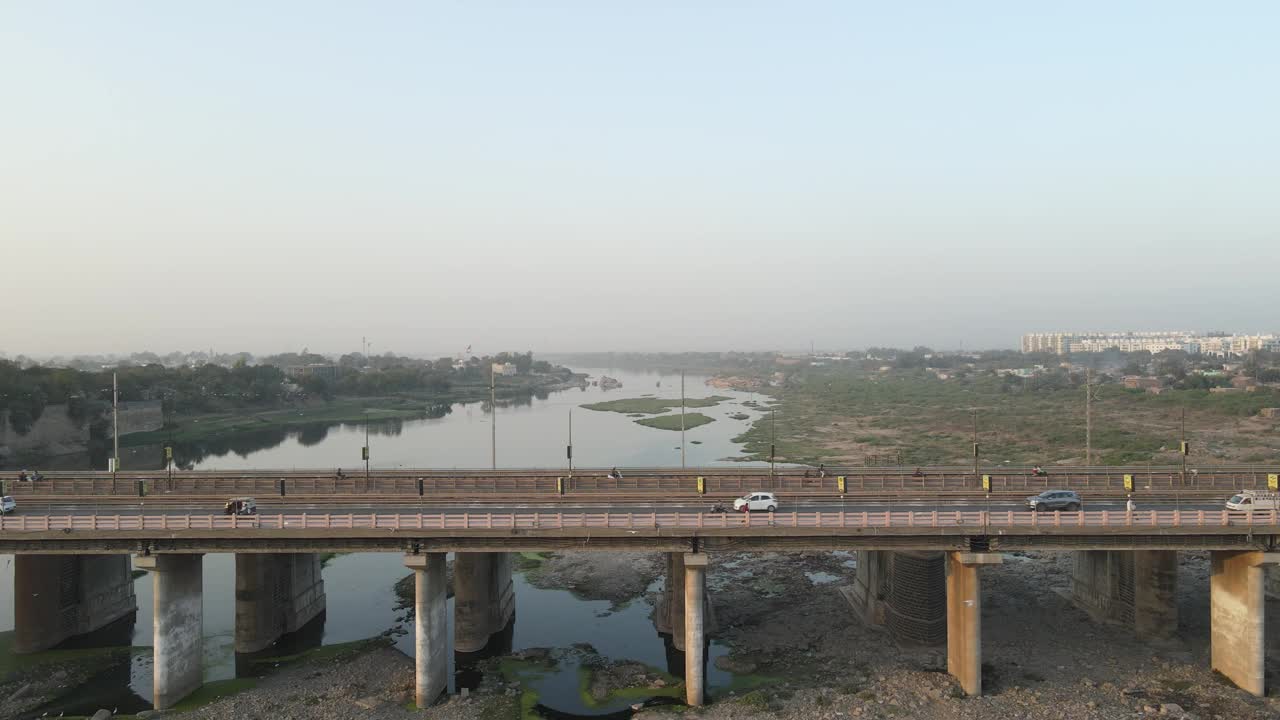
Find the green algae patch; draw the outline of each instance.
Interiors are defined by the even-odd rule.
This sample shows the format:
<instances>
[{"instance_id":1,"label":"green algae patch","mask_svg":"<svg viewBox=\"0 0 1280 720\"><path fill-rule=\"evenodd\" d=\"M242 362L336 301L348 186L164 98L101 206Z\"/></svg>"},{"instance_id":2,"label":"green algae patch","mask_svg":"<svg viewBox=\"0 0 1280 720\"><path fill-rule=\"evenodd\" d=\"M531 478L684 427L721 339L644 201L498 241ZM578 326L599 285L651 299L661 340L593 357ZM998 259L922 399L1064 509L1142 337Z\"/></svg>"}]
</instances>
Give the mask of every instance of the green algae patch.
<instances>
[{"instance_id":1,"label":"green algae patch","mask_svg":"<svg viewBox=\"0 0 1280 720\"><path fill-rule=\"evenodd\" d=\"M663 679L663 687L641 686L633 686L610 688L604 693L594 692L596 681L602 672L612 669L610 665L594 667L584 663L577 668L579 696L585 706L598 709L607 707L622 701L642 701L660 697L683 699L685 692L684 684L677 678L659 669L644 665L646 679L650 676Z\"/></svg>"},{"instance_id":2,"label":"green algae patch","mask_svg":"<svg viewBox=\"0 0 1280 720\"><path fill-rule=\"evenodd\" d=\"M633 421L637 424L647 427L665 430L679 431L682 427L687 430L711 423L715 419L700 413L688 413L683 416L683 423L681 416L677 414L645 418Z\"/></svg>"},{"instance_id":3,"label":"green algae patch","mask_svg":"<svg viewBox=\"0 0 1280 720\"><path fill-rule=\"evenodd\" d=\"M557 661L549 655L541 658L521 657L507 657L497 660L497 668L506 681L519 683L521 688L519 699L519 717L523 720L541 720L541 716L535 711L541 697L537 691L531 688L532 683L545 678L556 667Z\"/></svg>"},{"instance_id":4,"label":"green algae patch","mask_svg":"<svg viewBox=\"0 0 1280 720\"><path fill-rule=\"evenodd\" d=\"M642 397L638 398L622 399L581 405L583 408L595 411L605 411L629 414L661 414L680 407L682 402L678 399ZM714 395L706 398L686 398L683 404L685 408L700 408L713 407L731 398L723 396Z\"/></svg>"}]
</instances>

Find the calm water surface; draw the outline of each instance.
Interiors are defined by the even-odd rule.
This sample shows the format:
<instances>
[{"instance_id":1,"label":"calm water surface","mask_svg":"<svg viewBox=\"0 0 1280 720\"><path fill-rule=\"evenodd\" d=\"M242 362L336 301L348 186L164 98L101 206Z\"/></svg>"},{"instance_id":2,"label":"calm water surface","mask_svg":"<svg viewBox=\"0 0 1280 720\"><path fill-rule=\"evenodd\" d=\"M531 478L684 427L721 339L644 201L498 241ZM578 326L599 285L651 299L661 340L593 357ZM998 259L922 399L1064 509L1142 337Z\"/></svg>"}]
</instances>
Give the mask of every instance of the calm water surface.
<instances>
[{"instance_id":1,"label":"calm water surface","mask_svg":"<svg viewBox=\"0 0 1280 720\"><path fill-rule=\"evenodd\" d=\"M575 464L582 466L679 466L680 433L641 427L625 414L580 409L579 404L644 396L679 399L680 376L588 369L594 379L605 373L623 382L622 389L603 390L597 386L553 393L546 399L497 407L499 467L563 467L571 408ZM633 660L667 670L670 658L667 645L651 623L652 604L641 599L615 611L608 602L579 600L566 591L536 589L516 574L516 618L511 634L512 650L539 647L562 648L586 642L610 660ZM397 605L393 584L408 573L398 553L338 555L324 567L327 615L266 653L283 656L312 645L350 642L397 630L396 646L410 656L413 652L411 631ZM493 414L482 404L455 404L445 417L386 424L370 429L373 467L488 467ZM288 433L275 445L210 454L194 464L198 469L357 467L364 438L364 426L342 425ZM205 680L212 681L237 677L237 659L234 650L234 555L212 554L204 556ZM751 420L734 420L727 416L741 411L758 418L759 412L741 404L760 396L705 387L703 377L686 377L686 394L692 398L716 394L732 398L716 407L695 409L717 421L687 432L686 461L689 465L723 464L742 452L731 440L750 426ZM99 676L68 698L35 712L89 714L103 706L129 712L150 708L151 657L141 650L128 668ZM535 684L544 705L570 715L589 715L624 710L634 699L594 708L586 707L579 697L577 663L571 660ZM139 606L131 644L142 649L152 645L152 583L146 575L134 581ZM0 640L13 630L13 558L0 555ZM731 676L708 665L709 688L726 686ZM714 641L708 654L711 661L728 651ZM241 660L241 675L249 667Z\"/></svg>"}]
</instances>

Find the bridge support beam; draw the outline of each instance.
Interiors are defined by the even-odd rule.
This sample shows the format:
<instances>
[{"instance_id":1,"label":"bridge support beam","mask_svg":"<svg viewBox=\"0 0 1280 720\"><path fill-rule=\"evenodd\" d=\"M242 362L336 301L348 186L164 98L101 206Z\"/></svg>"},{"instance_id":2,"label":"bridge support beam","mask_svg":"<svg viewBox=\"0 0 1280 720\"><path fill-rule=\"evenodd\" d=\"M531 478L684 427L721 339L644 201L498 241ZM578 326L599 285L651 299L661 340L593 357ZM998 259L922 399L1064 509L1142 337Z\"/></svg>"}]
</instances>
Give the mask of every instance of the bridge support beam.
<instances>
[{"instance_id":1,"label":"bridge support beam","mask_svg":"<svg viewBox=\"0 0 1280 720\"><path fill-rule=\"evenodd\" d=\"M1211 625L1211 668L1220 672L1242 689L1256 696L1265 695L1265 611L1264 566L1280 563L1280 553L1211 551L1210 599Z\"/></svg>"},{"instance_id":2,"label":"bridge support beam","mask_svg":"<svg viewBox=\"0 0 1280 720\"><path fill-rule=\"evenodd\" d=\"M253 653L267 648L283 635L297 630L323 613L326 605L320 558L317 553L290 553L274 554L240 553L235 556L235 650L239 653Z\"/></svg>"},{"instance_id":3,"label":"bridge support beam","mask_svg":"<svg viewBox=\"0 0 1280 720\"><path fill-rule=\"evenodd\" d=\"M415 589L415 703L420 709L429 707L447 688L448 651L445 553L428 553L420 555L406 555L404 561L406 566L413 570Z\"/></svg>"},{"instance_id":4,"label":"bridge support beam","mask_svg":"<svg viewBox=\"0 0 1280 720\"><path fill-rule=\"evenodd\" d=\"M981 615L981 588L979 571L982 566L1002 563L1002 556L994 553L953 552L947 552L945 579L946 588L947 662L948 672L956 677L965 693L972 696L980 695L982 690Z\"/></svg>"},{"instance_id":5,"label":"bridge support beam","mask_svg":"<svg viewBox=\"0 0 1280 720\"><path fill-rule=\"evenodd\" d=\"M93 632L136 613L136 600L128 555L40 555L18 554L14 556L14 612L15 628L14 649L15 653L32 653L53 647L71 638Z\"/></svg>"},{"instance_id":6,"label":"bridge support beam","mask_svg":"<svg viewBox=\"0 0 1280 720\"><path fill-rule=\"evenodd\" d=\"M153 579L154 622L153 643L153 707L158 710L167 710L200 687L203 681L203 635L202 554L137 556L137 567L151 572Z\"/></svg>"},{"instance_id":7,"label":"bridge support beam","mask_svg":"<svg viewBox=\"0 0 1280 720\"><path fill-rule=\"evenodd\" d=\"M454 609L455 615L454 648L456 652L478 652L484 648L492 635L503 630L514 615L514 598L511 557L509 553L456 553L454 563Z\"/></svg>"},{"instance_id":8,"label":"bridge support beam","mask_svg":"<svg viewBox=\"0 0 1280 720\"><path fill-rule=\"evenodd\" d=\"M1178 566L1177 550L1092 550L1075 552L1072 589L1072 600L1097 620L1132 627L1141 638L1168 638L1177 632L1178 618L1176 599Z\"/></svg>"},{"instance_id":9,"label":"bridge support beam","mask_svg":"<svg viewBox=\"0 0 1280 720\"><path fill-rule=\"evenodd\" d=\"M690 706L701 706L705 700L705 607L705 582L707 555L703 553L690 553L683 556L684 576L684 601L685 615L684 624L686 704Z\"/></svg>"}]
</instances>

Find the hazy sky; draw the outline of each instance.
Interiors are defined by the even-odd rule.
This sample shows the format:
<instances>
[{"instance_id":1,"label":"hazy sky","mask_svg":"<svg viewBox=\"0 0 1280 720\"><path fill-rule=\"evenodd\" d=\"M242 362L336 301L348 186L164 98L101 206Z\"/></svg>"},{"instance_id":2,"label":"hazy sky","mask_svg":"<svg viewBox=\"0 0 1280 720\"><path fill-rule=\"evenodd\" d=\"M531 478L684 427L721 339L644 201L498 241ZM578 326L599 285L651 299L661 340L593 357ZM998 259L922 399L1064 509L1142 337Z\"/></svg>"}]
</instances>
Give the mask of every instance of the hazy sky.
<instances>
[{"instance_id":1,"label":"hazy sky","mask_svg":"<svg viewBox=\"0 0 1280 720\"><path fill-rule=\"evenodd\" d=\"M352 351L367 334L378 351L645 349L758 349L926 343L944 347L1014 346L1021 332L1048 329L1174 329L1280 330L1280 4L1273 2L783 2L705 1L191 2L0 0L0 351L28 353L190 349Z\"/></svg>"}]
</instances>

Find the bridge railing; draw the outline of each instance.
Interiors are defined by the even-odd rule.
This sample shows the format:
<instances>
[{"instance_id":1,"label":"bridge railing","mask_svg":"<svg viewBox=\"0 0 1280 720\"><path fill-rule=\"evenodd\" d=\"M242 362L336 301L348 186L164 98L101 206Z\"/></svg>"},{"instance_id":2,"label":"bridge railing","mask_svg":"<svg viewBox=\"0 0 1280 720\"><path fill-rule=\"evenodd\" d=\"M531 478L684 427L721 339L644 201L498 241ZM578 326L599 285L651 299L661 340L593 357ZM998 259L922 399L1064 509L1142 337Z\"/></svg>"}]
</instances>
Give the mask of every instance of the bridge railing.
<instances>
[{"instance_id":1,"label":"bridge railing","mask_svg":"<svg viewBox=\"0 0 1280 720\"><path fill-rule=\"evenodd\" d=\"M201 514L147 515L96 514L0 517L0 534L36 532L243 530L302 531L355 530L427 531L615 529L619 530L714 529L764 532L779 528L807 528L821 530L868 529L919 529L964 528L977 532L1079 530L1128 531L1209 528L1263 528L1274 533L1280 525L1280 512L1250 512L1176 510L1055 512L983 511L783 512L767 514L720 514L685 512L614 513L610 512L485 512L398 514L370 513L321 513L269 514L249 516Z\"/></svg>"},{"instance_id":2,"label":"bridge railing","mask_svg":"<svg viewBox=\"0 0 1280 720\"><path fill-rule=\"evenodd\" d=\"M37 482L20 482L10 478L5 480L6 492L19 497L77 496L198 495L221 497L287 494L319 496L325 495L418 496L420 483L423 496L550 495L576 495L641 493L697 495L700 476L705 494L725 496L765 490L793 494L831 495L840 493L839 475L788 472L770 476L752 473L707 475L660 473L624 473L622 478L609 478L605 473L564 475L527 471L520 473L429 475L323 475L292 473L238 475L203 473L182 474L170 479L161 473L114 478L109 475L47 477ZM1185 491L1232 492L1244 488L1266 488L1268 473L1251 469L1209 470L1190 473L1184 478L1180 472L1115 468L1111 470L1053 471L1049 476L1035 476L1022 472L983 471L978 475L955 470L924 470L920 476L905 472L882 471L843 475L845 492L983 492L981 475L989 477L991 492L1033 494L1050 489L1125 492L1125 475L1131 476L1134 491Z\"/></svg>"}]
</instances>

